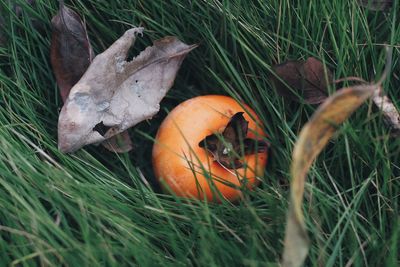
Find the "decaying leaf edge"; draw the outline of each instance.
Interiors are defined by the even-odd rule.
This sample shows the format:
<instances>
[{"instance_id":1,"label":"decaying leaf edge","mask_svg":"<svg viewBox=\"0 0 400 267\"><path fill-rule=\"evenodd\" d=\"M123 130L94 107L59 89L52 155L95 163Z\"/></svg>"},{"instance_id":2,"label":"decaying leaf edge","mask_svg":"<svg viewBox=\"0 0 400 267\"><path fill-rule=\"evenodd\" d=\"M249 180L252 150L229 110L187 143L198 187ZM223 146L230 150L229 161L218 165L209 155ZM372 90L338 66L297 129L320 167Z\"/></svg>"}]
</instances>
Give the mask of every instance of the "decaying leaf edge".
<instances>
[{"instance_id":1,"label":"decaying leaf edge","mask_svg":"<svg viewBox=\"0 0 400 267\"><path fill-rule=\"evenodd\" d=\"M380 85L375 84L373 85L363 85L346 88L339 90L331 96L319 107L310 120L303 128L295 145L292 156L291 175L292 176L290 198L289 211L287 217L287 224L285 233L283 258L282 259L282 266L289 267L302 266L303 263L308 253L309 245L308 235L306 231L302 207L305 181L307 173L312 163L328 142L336 130L328 118L324 118L327 129L331 128L331 131L327 131L321 138L321 141L317 143L315 147L309 147L309 141L310 133L314 132L315 123L321 123L322 116L326 110L330 109L334 105L340 105L341 101L345 100L345 95L354 94L358 95L358 100L348 111L338 124L342 122L350 116L356 109L376 92L380 90ZM310 156L306 159L305 150L311 151Z\"/></svg>"}]
</instances>

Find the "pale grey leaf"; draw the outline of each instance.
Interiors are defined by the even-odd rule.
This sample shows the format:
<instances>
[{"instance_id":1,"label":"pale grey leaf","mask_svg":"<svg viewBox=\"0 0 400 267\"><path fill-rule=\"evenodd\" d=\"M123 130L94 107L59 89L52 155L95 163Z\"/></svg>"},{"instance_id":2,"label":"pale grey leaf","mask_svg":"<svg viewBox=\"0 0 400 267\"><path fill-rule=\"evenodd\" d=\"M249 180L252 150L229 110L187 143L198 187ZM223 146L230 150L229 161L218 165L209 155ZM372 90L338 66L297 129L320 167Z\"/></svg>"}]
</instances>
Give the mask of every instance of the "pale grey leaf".
<instances>
[{"instance_id":1,"label":"pale grey leaf","mask_svg":"<svg viewBox=\"0 0 400 267\"><path fill-rule=\"evenodd\" d=\"M128 52L138 34L142 34L143 28L132 28L101 54L97 55L84 75L76 85L72 88L67 100L60 113L58 127L58 141L59 149L63 152L73 152L85 145L104 141L144 120L152 118L159 110L159 104L173 84L177 72L186 54L196 47L195 45L187 45L174 37L168 37L155 41L153 46L147 48L131 61L126 60Z\"/></svg>"}]
</instances>

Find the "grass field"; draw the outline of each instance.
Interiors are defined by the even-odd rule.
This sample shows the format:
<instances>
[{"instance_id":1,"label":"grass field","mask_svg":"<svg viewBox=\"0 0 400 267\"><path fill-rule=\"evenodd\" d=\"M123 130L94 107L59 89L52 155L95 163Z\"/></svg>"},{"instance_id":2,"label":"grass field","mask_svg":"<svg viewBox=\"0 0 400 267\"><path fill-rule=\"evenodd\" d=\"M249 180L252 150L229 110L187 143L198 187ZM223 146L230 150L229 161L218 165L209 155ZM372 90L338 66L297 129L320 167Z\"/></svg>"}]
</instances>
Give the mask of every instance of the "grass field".
<instances>
[{"instance_id":1,"label":"grass field","mask_svg":"<svg viewBox=\"0 0 400 267\"><path fill-rule=\"evenodd\" d=\"M125 1L73 0L65 3L86 19L90 39L96 53L103 51L128 28L140 25L146 28L144 38L139 39L133 54L150 44L152 40L168 35L175 35L188 44L198 43L199 47L188 55L171 90L161 104L162 110L154 119L142 123L130 131L135 147L132 152L119 155L108 152L103 147L89 146L71 155L64 155L57 150L57 119L62 104L50 65L49 54L51 31L50 19L57 12L58 2L38 0L34 9L21 0L16 1L23 9L22 15L16 17L9 0L0 0L7 42L0 50L0 266L192 266L276 266L281 256L290 179L289 170L293 145L301 128L315 110L317 106L286 101L274 91L270 82L271 66L289 59L304 59L312 55L324 62L334 73L334 77L357 76L369 81L377 80L384 67L385 57L384 43L394 47L392 73L384 84L384 90L400 108L400 34L399 1L386 13L367 10L350 0L294 1L219 1L215 0ZM398 266L400 262L400 139L390 138L381 114L368 101L345 123L319 157L309 173L304 208L312 245L305 266ZM220 94L231 95L248 103L260 115L271 142L271 156L261 185L254 191L245 193L245 200L234 204L227 202L217 204L183 200L161 192L152 172L151 159L152 140L162 120L175 105L191 97L205 94ZM330 88L331 93L340 88Z\"/></svg>"}]
</instances>

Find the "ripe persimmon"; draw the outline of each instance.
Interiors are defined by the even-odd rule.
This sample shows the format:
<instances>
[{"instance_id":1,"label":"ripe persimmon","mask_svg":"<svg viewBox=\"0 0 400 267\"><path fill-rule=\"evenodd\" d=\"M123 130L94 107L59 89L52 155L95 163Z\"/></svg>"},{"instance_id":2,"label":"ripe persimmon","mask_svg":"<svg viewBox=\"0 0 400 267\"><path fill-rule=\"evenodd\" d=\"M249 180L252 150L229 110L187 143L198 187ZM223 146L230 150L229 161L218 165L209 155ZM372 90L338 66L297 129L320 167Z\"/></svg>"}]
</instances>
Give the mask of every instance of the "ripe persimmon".
<instances>
[{"instance_id":1,"label":"ripe persimmon","mask_svg":"<svg viewBox=\"0 0 400 267\"><path fill-rule=\"evenodd\" d=\"M211 201L220 201L220 196L232 201L241 196L241 186L251 188L259 183L259 177L263 176L267 158L267 145L262 139L266 137L259 119L253 110L244 104L240 104L230 97L217 95L208 95L195 97L184 102L171 111L162 123L158 131L153 149L153 167L156 176L163 186L168 188L179 196L203 199L205 197Z\"/></svg>"}]
</instances>

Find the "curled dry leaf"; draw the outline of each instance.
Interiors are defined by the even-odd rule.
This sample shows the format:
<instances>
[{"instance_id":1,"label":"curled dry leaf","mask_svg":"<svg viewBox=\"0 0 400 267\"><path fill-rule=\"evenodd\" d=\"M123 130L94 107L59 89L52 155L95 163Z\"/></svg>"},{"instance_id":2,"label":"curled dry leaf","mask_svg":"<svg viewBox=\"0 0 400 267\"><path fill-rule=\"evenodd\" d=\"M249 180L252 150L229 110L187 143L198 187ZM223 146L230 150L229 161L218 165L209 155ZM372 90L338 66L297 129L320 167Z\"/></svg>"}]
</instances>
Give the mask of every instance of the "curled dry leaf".
<instances>
[{"instance_id":1,"label":"curled dry leaf","mask_svg":"<svg viewBox=\"0 0 400 267\"><path fill-rule=\"evenodd\" d=\"M374 103L379 109L382 113L385 122L390 128L391 132L394 137L396 137L400 136L400 114L396 107L390 99L385 95L381 95L377 93L372 98Z\"/></svg>"},{"instance_id":2,"label":"curled dry leaf","mask_svg":"<svg viewBox=\"0 0 400 267\"><path fill-rule=\"evenodd\" d=\"M61 0L59 11L56 16L53 17L51 22L53 27L51 45L51 64L59 87L62 100L65 102L72 87L78 82L89 66L94 56L92 48L90 44L85 25L77 13L65 6Z\"/></svg>"},{"instance_id":3,"label":"curled dry leaf","mask_svg":"<svg viewBox=\"0 0 400 267\"><path fill-rule=\"evenodd\" d=\"M303 128L295 145L292 157L291 174L292 178L291 185L290 201L285 235L282 265L286 267L302 266L308 251L309 243L302 212L302 205L306 175L313 162L318 155L328 142L336 130L338 125L348 118L358 107L376 92L379 91L379 85L360 85L341 89L327 99L316 111L308 123Z\"/></svg>"},{"instance_id":4,"label":"curled dry leaf","mask_svg":"<svg viewBox=\"0 0 400 267\"><path fill-rule=\"evenodd\" d=\"M127 54L137 35L142 33L143 28L132 28L101 54L97 55L84 75L72 89L60 113L58 127L58 139L59 149L64 152L72 152L85 145L104 141L144 120L149 119L159 111L159 103L173 84L177 72L186 54L196 47L195 45L187 45L173 37L166 37L154 42L153 46L147 48L131 61L126 61Z\"/></svg>"},{"instance_id":5,"label":"curled dry leaf","mask_svg":"<svg viewBox=\"0 0 400 267\"><path fill-rule=\"evenodd\" d=\"M393 4L393 0L358 0L359 4L362 6L371 10L378 11L385 11L389 10L392 6Z\"/></svg>"},{"instance_id":6,"label":"curled dry leaf","mask_svg":"<svg viewBox=\"0 0 400 267\"><path fill-rule=\"evenodd\" d=\"M305 102L311 104L317 104L322 102L328 97L328 87L331 82L332 84L332 74L330 70L324 67L322 63L314 57L310 57L305 61L289 61L273 66L273 70L277 76L272 77L272 80L278 93L285 97L295 101L300 102L299 96L302 97Z\"/></svg>"},{"instance_id":7,"label":"curled dry leaf","mask_svg":"<svg viewBox=\"0 0 400 267\"><path fill-rule=\"evenodd\" d=\"M94 55L86 29L85 23L81 19L78 14L64 5L63 1L61 1L59 11L57 15L53 17L52 22L53 29L52 33L51 50L51 62L63 102L65 102L72 87L76 84L86 71L93 59ZM132 150L132 143L128 132L123 132L102 143L104 147L113 152L122 153ZM28 1L31 5L35 1Z\"/></svg>"}]
</instances>

